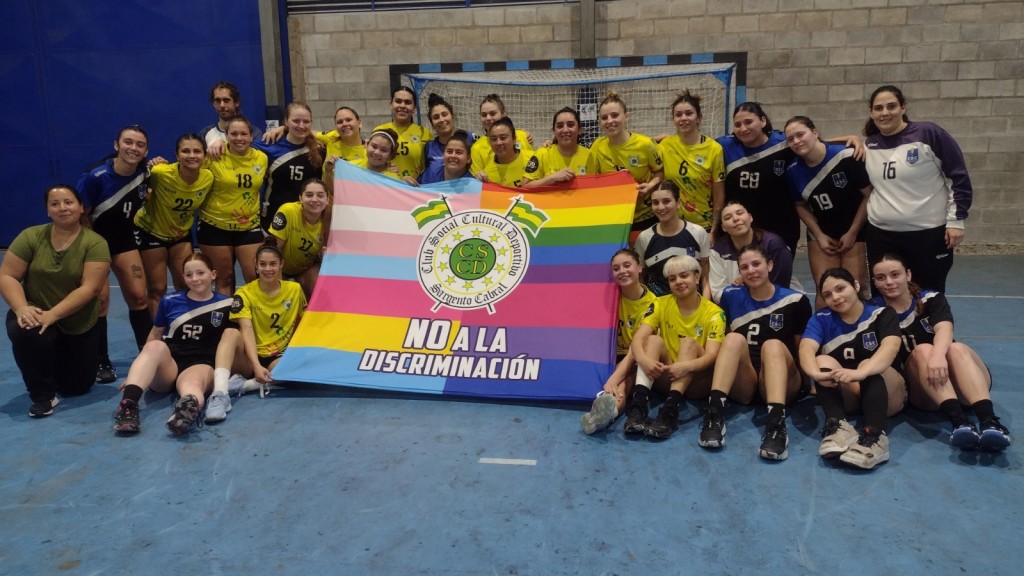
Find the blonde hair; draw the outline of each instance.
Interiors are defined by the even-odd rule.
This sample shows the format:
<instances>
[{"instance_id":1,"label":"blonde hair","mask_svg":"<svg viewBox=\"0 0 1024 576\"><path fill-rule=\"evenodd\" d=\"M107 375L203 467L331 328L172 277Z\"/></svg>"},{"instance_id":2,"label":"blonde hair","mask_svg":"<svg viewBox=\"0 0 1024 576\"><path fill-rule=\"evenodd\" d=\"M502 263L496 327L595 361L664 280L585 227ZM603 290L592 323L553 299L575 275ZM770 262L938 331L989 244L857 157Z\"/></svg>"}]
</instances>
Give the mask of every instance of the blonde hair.
<instances>
[{"instance_id":1,"label":"blonde hair","mask_svg":"<svg viewBox=\"0 0 1024 576\"><path fill-rule=\"evenodd\" d=\"M666 277L686 271L695 272L699 277L701 269L700 263L694 257L687 255L679 255L671 258L666 262L663 268L663 275Z\"/></svg>"},{"instance_id":2,"label":"blonde hair","mask_svg":"<svg viewBox=\"0 0 1024 576\"><path fill-rule=\"evenodd\" d=\"M617 103L623 108L623 112L629 112L624 101L620 96L618 92L612 90L607 92L605 97L601 100L598 110L607 104L612 103Z\"/></svg>"}]
</instances>

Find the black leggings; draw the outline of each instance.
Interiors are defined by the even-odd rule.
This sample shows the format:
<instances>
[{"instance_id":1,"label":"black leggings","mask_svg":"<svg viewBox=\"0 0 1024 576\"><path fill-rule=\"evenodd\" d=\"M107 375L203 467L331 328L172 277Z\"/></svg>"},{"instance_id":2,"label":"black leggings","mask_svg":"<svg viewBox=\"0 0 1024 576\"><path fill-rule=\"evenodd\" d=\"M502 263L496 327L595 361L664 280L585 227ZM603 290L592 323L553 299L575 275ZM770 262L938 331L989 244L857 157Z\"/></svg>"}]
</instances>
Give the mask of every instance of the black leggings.
<instances>
[{"instance_id":1,"label":"black leggings","mask_svg":"<svg viewBox=\"0 0 1024 576\"><path fill-rule=\"evenodd\" d=\"M43 402L52 399L57 392L64 396L73 396L87 393L95 382L98 363L100 332L95 325L81 335L69 335L61 332L57 326L51 326L41 335L38 328L28 329L21 328L13 311L9 310L6 319L7 332L11 342L13 355L20 370L27 389L33 402Z\"/></svg>"}]
</instances>

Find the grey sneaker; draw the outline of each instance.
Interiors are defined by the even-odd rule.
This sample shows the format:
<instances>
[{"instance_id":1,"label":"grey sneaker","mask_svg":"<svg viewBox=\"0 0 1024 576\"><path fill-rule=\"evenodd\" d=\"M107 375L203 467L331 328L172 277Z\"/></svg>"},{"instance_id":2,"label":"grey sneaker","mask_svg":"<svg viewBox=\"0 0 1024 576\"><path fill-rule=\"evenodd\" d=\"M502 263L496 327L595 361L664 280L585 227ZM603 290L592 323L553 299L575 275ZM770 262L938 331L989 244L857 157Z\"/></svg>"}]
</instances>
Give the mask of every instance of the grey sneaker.
<instances>
[{"instance_id":1,"label":"grey sneaker","mask_svg":"<svg viewBox=\"0 0 1024 576\"><path fill-rule=\"evenodd\" d=\"M245 394L245 390L246 378L240 374L233 374L228 381L228 396L234 398L239 398Z\"/></svg>"},{"instance_id":2,"label":"grey sneaker","mask_svg":"<svg viewBox=\"0 0 1024 576\"><path fill-rule=\"evenodd\" d=\"M609 426L616 416L616 403L615 396L611 394L601 393L594 401L590 412L582 416L580 420L582 429L586 435L592 434Z\"/></svg>"},{"instance_id":3,"label":"grey sneaker","mask_svg":"<svg viewBox=\"0 0 1024 576\"><path fill-rule=\"evenodd\" d=\"M822 441L819 447L819 455L824 458L834 458L839 456L846 452L850 447L858 441L859 433L844 419L828 418L821 432L822 437Z\"/></svg>"},{"instance_id":4,"label":"grey sneaker","mask_svg":"<svg viewBox=\"0 0 1024 576\"><path fill-rule=\"evenodd\" d=\"M231 411L232 407L229 397L223 392L214 392L207 401L205 419L206 422L219 422L226 419L227 413Z\"/></svg>"},{"instance_id":5,"label":"grey sneaker","mask_svg":"<svg viewBox=\"0 0 1024 576\"><path fill-rule=\"evenodd\" d=\"M889 460L889 441L884 431L876 431L865 427L863 432L852 446L840 456L841 461L860 468L869 470Z\"/></svg>"}]
</instances>

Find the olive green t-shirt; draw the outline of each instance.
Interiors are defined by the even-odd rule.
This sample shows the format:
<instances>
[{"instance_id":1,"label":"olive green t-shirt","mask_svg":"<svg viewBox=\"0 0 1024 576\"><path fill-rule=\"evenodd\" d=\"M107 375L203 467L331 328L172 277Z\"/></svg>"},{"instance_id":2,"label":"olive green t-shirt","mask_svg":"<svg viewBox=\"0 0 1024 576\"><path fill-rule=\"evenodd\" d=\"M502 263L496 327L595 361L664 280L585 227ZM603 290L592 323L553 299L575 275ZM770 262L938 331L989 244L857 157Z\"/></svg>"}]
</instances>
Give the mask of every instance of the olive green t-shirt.
<instances>
[{"instance_id":1,"label":"olive green t-shirt","mask_svg":"<svg viewBox=\"0 0 1024 576\"><path fill-rule=\"evenodd\" d=\"M50 241L52 223L27 228L19 234L9 246L9 251L29 264L22 281L27 302L44 310L52 309L70 293L81 285L85 262L111 262L108 245L104 239L92 230L83 228L70 246L62 252L55 251ZM76 312L57 322L56 326L65 334L75 335L84 333L96 323L100 308L98 296Z\"/></svg>"}]
</instances>

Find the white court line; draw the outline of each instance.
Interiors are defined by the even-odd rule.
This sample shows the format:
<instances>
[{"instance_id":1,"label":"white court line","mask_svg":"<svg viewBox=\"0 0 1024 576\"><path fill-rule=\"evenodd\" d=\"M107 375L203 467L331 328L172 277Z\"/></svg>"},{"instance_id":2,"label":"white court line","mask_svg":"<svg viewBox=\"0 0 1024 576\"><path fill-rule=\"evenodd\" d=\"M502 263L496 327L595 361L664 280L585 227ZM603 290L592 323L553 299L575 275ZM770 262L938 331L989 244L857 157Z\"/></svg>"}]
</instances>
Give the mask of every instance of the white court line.
<instances>
[{"instance_id":1,"label":"white court line","mask_svg":"<svg viewBox=\"0 0 1024 576\"><path fill-rule=\"evenodd\" d=\"M497 458L489 458L481 457L478 462L481 464L516 465L521 466L535 466L537 462L535 459L519 459Z\"/></svg>"}]
</instances>

